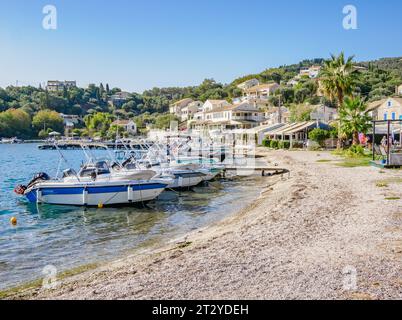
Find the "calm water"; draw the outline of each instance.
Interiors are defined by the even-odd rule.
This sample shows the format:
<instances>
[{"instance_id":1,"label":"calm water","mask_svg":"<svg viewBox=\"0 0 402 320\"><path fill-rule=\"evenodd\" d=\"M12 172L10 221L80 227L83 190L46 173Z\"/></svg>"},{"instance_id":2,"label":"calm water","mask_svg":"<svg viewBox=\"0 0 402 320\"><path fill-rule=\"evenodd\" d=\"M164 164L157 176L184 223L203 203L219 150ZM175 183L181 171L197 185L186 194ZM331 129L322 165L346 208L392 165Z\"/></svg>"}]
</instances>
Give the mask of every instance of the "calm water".
<instances>
[{"instance_id":1,"label":"calm water","mask_svg":"<svg viewBox=\"0 0 402 320\"><path fill-rule=\"evenodd\" d=\"M40 151L35 143L22 145L0 145L0 289L42 277L42 270L47 265L52 264L60 271L88 263L107 260L121 256L130 251L156 243L162 243L197 228L221 219L225 216L247 205L259 192L264 182L255 176L233 180L221 180L212 182L209 186L195 187L193 191L177 193L173 192L165 192L157 199L144 208L131 207L121 208L86 209L77 207L29 204L25 199L14 194L13 190L16 184L27 184L35 172L45 171L52 176L56 175L59 158L57 151ZM63 154L71 166L77 169L85 157L81 151L65 151ZM12 216L18 217L18 225L14 228L9 221ZM63 170L68 165L62 164Z\"/></svg>"}]
</instances>

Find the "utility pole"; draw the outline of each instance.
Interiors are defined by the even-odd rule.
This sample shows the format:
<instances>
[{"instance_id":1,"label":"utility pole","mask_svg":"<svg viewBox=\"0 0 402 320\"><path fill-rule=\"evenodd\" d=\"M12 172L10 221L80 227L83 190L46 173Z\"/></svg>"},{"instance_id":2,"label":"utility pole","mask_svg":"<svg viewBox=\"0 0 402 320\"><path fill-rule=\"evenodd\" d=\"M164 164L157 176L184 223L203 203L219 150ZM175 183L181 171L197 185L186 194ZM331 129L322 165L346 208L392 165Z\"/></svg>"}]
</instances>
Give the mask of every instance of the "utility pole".
<instances>
[{"instance_id":1,"label":"utility pole","mask_svg":"<svg viewBox=\"0 0 402 320\"><path fill-rule=\"evenodd\" d=\"M282 123L282 117L281 102L281 94L279 94L279 105L278 109L279 107L278 112L278 122L281 123Z\"/></svg>"}]
</instances>

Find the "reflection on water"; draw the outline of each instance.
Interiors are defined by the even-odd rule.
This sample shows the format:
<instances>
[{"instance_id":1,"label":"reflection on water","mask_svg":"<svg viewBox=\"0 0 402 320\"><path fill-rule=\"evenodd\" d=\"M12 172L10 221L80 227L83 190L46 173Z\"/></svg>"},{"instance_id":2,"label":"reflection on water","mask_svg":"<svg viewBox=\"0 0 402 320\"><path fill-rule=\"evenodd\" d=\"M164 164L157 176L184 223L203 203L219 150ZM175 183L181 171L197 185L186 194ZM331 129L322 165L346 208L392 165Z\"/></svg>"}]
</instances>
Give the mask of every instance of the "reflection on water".
<instances>
[{"instance_id":1,"label":"reflection on water","mask_svg":"<svg viewBox=\"0 0 402 320\"><path fill-rule=\"evenodd\" d=\"M183 192L165 191L157 200L142 206L115 208L88 208L31 204L13 194L12 190L17 183L26 183L35 172L44 171L54 175L57 170L58 158L56 151L39 151L36 145L0 145L0 166L1 170L0 183L0 289L41 277L43 267L50 264L56 266L60 271L88 263L112 259L134 249L154 243L163 243L194 229L214 222L248 204L258 193L264 181L255 177L246 177L239 180L222 180L195 187L191 190ZM78 168L84 157L79 151L68 151L64 153L71 166ZM13 215L18 218L18 224L15 228L8 222Z\"/></svg>"}]
</instances>

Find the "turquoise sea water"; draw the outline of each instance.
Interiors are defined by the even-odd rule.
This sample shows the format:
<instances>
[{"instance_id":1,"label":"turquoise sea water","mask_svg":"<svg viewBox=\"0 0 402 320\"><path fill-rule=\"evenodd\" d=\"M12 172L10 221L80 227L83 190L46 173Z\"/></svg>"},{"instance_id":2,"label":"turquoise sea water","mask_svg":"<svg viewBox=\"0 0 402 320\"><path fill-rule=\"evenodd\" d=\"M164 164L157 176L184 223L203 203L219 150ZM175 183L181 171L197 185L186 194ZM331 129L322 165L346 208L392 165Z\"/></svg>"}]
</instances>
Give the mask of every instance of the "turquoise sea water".
<instances>
[{"instance_id":1,"label":"turquoise sea water","mask_svg":"<svg viewBox=\"0 0 402 320\"><path fill-rule=\"evenodd\" d=\"M152 243L162 243L197 228L204 226L240 209L252 201L259 192L263 181L255 177L250 177L233 180L217 180L208 185L195 187L192 191L180 192L164 192L157 200L150 202L146 207L102 208L104 209L30 204L25 199L14 194L13 189L18 184L27 184L34 174L41 171L47 172L51 176L55 176L58 166L59 158L58 151L40 151L35 144L21 144L19 145L0 145L0 289L43 277L42 270L47 265L54 265L59 272L74 267L94 262L109 260L124 255L127 251L146 246ZM85 158L82 151L65 151L63 154L71 167L77 169ZM17 226L12 226L9 219L14 216L19 220ZM63 163L62 169L69 166Z\"/></svg>"}]
</instances>

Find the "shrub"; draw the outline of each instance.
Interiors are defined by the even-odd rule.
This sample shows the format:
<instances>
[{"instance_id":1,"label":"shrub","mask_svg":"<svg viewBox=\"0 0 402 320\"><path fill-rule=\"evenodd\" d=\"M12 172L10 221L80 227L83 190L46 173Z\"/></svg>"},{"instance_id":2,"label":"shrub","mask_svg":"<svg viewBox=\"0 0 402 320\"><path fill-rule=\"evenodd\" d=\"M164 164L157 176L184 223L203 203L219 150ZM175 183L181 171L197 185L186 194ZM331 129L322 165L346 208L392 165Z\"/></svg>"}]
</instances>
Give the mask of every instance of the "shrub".
<instances>
[{"instance_id":1,"label":"shrub","mask_svg":"<svg viewBox=\"0 0 402 320\"><path fill-rule=\"evenodd\" d=\"M346 155L350 157L361 157L365 156L365 152L364 148L360 145L353 145L346 151Z\"/></svg>"},{"instance_id":2,"label":"shrub","mask_svg":"<svg viewBox=\"0 0 402 320\"><path fill-rule=\"evenodd\" d=\"M282 141L278 141L278 148L281 149L289 149L290 147L290 142L288 141L284 141L280 140Z\"/></svg>"},{"instance_id":3,"label":"shrub","mask_svg":"<svg viewBox=\"0 0 402 320\"><path fill-rule=\"evenodd\" d=\"M326 139L327 139L330 137L330 133L328 130L324 130L319 128L316 128L309 132L309 139L310 139L315 142L316 142L321 146L323 146L324 143Z\"/></svg>"},{"instance_id":4,"label":"shrub","mask_svg":"<svg viewBox=\"0 0 402 320\"><path fill-rule=\"evenodd\" d=\"M298 149L302 149L304 146L302 142L293 142L293 144L292 148Z\"/></svg>"},{"instance_id":5,"label":"shrub","mask_svg":"<svg viewBox=\"0 0 402 320\"><path fill-rule=\"evenodd\" d=\"M46 130L43 129L39 131L38 136L39 138L44 139L48 137L50 132L54 131L50 128L49 128Z\"/></svg>"},{"instance_id":6,"label":"shrub","mask_svg":"<svg viewBox=\"0 0 402 320\"><path fill-rule=\"evenodd\" d=\"M270 147L273 149L278 149L279 145L279 141L277 140L271 140L270 143Z\"/></svg>"},{"instance_id":7,"label":"shrub","mask_svg":"<svg viewBox=\"0 0 402 320\"><path fill-rule=\"evenodd\" d=\"M262 145L265 147L270 147L270 140L266 139L265 138L262 142Z\"/></svg>"}]
</instances>

